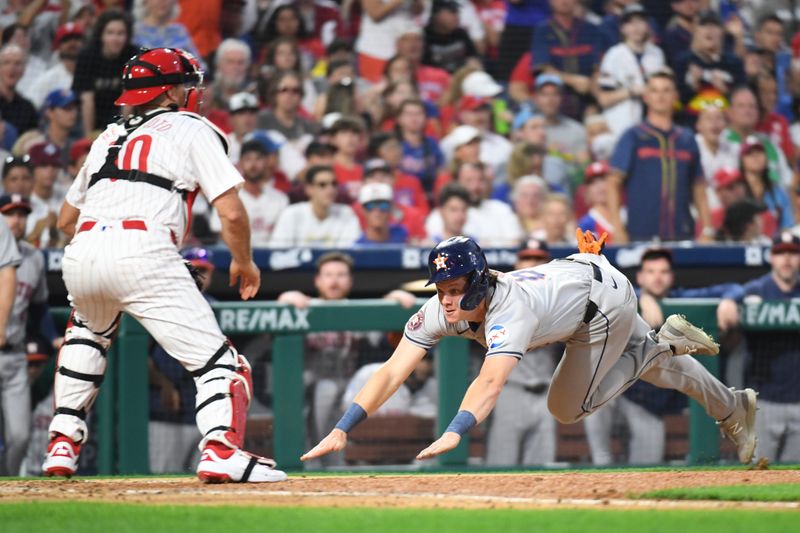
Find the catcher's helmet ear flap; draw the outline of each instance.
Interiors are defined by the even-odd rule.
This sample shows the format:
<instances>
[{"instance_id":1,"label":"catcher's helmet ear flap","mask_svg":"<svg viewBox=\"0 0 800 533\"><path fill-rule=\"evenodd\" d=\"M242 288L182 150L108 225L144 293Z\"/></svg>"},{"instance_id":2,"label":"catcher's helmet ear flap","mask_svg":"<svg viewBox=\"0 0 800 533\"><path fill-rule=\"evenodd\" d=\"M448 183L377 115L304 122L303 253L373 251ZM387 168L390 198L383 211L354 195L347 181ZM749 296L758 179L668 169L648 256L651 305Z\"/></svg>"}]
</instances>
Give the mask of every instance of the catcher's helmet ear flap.
<instances>
[{"instance_id":1,"label":"catcher's helmet ear flap","mask_svg":"<svg viewBox=\"0 0 800 533\"><path fill-rule=\"evenodd\" d=\"M467 287L460 303L461 310L469 311L474 310L486 296L489 284L489 269L484 253L475 241L468 237L458 236L441 242L431 250L428 260L429 279L426 285L466 276L467 282Z\"/></svg>"},{"instance_id":2,"label":"catcher's helmet ear flap","mask_svg":"<svg viewBox=\"0 0 800 533\"><path fill-rule=\"evenodd\" d=\"M203 74L199 62L190 54L182 50L170 48L157 48L142 52L129 60L124 66L122 79L123 91L119 98L115 101L115 105L142 105L154 99L165 92L171 87L177 85L191 85L192 89L203 82Z\"/></svg>"}]
</instances>

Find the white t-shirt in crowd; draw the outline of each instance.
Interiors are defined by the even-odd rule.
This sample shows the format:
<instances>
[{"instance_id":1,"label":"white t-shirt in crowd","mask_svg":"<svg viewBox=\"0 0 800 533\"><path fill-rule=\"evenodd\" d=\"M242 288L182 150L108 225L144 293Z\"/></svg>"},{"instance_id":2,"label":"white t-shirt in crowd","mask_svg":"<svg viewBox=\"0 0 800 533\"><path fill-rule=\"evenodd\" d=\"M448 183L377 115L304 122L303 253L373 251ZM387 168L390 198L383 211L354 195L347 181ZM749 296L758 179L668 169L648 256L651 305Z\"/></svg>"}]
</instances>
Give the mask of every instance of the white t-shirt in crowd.
<instances>
[{"instance_id":1,"label":"white t-shirt in crowd","mask_svg":"<svg viewBox=\"0 0 800 533\"><path fill-rule=\"evenodd\" d=\"M488 199L481 202L480 206L468 208L467 220L463 230L465 234L474 238L481 246L489 248L496 247L518 247L524 236L524 232L517 217L508 204L499 200ZM444 224L440 212L437 208L426 218L425 227L427 235L432 237L443 234Z\"/></svg>"},{"instance_id":2,"label":"white t-shirt in crowd","mask_svg":"<svg viewBox=\"0 0 800 533\"><path fill-rule=\"evenodd\" d=\"M327 217L320 220L313 212L310 202L302 202L286 207L281 214L274 228L270 246L276 248L302 246L335 247L344 247L351 246L360 236L361 230L358 218L350 206L339 204L333 204Z\"/></svg>"},{"instance_id":3,"label":"white t-shirt in crowd","mask_svg":"<svg viewBox=\"0 0 800 533\"><path fill-rule=\"evenodd\" d=\"M276 189L271 185L264 185L259 195L253 195L242 187L238 192L249 218L251 233L251 247L267 247L270 243L274 227L281 213L289 204L289 200L286 194ZM221 231L221 222L215 209L208 224L211 230L218 233Z\"/></svg>"}]
</instances>

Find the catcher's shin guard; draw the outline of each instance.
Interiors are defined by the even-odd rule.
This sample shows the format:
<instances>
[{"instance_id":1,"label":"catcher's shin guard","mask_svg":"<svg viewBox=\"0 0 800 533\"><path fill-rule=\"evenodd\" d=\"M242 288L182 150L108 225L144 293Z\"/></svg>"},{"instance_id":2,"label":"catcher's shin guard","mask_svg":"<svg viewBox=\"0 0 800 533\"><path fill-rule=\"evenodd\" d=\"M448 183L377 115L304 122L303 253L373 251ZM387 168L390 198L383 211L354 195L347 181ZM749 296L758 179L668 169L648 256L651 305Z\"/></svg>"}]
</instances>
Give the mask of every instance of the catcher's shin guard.
<instances>
[{"instance_id":1,"label":"catcher's shin guard","mask_svg":"<svg viewBox=\"0 0 800 533\"><path fill-rule=\"evenodd\" d=\"M209 441L216 441L232 448L241 448L244 442L247 413L252 395L252 382L250 366L245 357L238 353L227 341L203 368L192 373L195 378L197 391L196 404L196 422L203 436L198 449L203 450Z\"/></svg>"},{"instance_id":2,"label":"catcher's shin guard","mask_svg":"<svg viewBox=\"0 0 800 533\"><path fill-rule=\"evenodd\" d=\"M49 427L49 432L52 439L58 434L66 436L77 444L83 443L88 436L86 417L97 396L107 366L106 352L111 343L111 338L117 322L106 332L99 334L90 330L76 319L71 318L66 331L64 343L60 350L57 360L54 384L55 415Z\"/></svg>"}]
</instances>

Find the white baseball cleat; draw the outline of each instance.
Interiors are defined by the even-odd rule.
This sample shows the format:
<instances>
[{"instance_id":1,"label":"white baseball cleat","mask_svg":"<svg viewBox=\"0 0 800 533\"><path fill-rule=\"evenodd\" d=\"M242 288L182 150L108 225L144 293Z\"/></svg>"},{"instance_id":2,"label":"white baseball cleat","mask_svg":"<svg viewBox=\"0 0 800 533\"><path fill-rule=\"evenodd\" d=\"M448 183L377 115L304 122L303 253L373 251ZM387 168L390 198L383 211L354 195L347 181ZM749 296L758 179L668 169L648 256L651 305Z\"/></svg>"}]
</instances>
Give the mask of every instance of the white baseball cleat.
<instances>
[{"instance_id":1,"label":"white baseball cleat","mask_svg":"<svg viewBox=\"0 0 800 533\"><path fill-rule=\"evenodd\" d=\"M198 478L205 483L249 482L253 483L270 482L279 482L287 479L285 472L275 469L276 463L271 459L260 457L240 449L227 448L223 445L210 444L204 448L197 470Z\"/></svg>"},{"instance_id":2,"label":"white baseball cleat","mask_svg":"<svg viewBox=\"0 0 800 533\"><path fill-rule=\"evenodd\" d=\"M683 315L673 314L668 317L658 333L658 341L669 344L672 348L675 355L685 355L689 354L708 355L717 355L719 352L719 346L712 337L699 328L691 324Z\"/></svg>"},{"instance_id":3,"label":"white baseball cleat","mask_svg":"<svg viewBox=\"0 0 800 533\"><path fill-rule=\"evenodd\" d=\"M737 391L732 389L736 398L737 406L733 413L725 419L717 422L725 436L732 440L737 447L739 461L743 464L749 464L752 460L757 442L757 437L755 427L755 419L757 407L757 394L752 388Z\"/></svg>"},{"instance_id":4,"label":"white baseball cleat","mask_svg":"<svg viewBox=\"0 0 800 533\"><path fill-rule=\"evenodd\" d=\"M76 444L66 436L60 435L49 442L47 456L41 468L45 476L59 476L70 477L75 474L78 468L78 461L80 449L80 445Z\"/></svg>"}]
</instances>

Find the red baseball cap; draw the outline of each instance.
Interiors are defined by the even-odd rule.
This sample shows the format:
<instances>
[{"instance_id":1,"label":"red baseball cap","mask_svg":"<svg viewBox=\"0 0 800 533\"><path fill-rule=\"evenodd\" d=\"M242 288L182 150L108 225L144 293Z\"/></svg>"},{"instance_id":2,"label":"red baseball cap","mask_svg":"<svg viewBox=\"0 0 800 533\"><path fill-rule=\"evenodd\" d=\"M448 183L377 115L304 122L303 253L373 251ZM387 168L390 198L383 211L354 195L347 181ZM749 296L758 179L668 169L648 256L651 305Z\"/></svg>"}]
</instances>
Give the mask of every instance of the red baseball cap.
<instances>
[{"instance_id":1,"label":"red baseball cap","mask_svg":"<svg viewBox=\"0 0 800 533\"><path fill-rule=\"evenodd\" d=\"M52 143L40 143L30 147L28 154L30 157L30 163L32 167L43 166L52 166L61 167L62 165L60 149Z\"/></svg>"},{"instance_id":2,"label":"red baseball cap","mask_svg":"<svg viewBox=\"0 0 800 533\"><path fill-rule=\"evenodd\" d=\"M74 142L71 147L69 153L69 159L72 164L82 156L88 154L91 148L92 142L89 138L83 138Z\"/></svg>"},{"instance_id":3,"label":"red baseball cap","mask_svg":"<svg viewBox=\"0 0 800 533\"><path fill-rule=\"evenodd\" d=\"M67 22L59 27L55 35L53 42L53 49L57 49L63 41L68 38L83 38L85 34L83 28L79 25L73 22Z\"/></svg>"},{"instance_id":4,"label":"red baseball cap","mask_svg":"<svg viewBox=\"0 0 800 533\"><path fill-rule=\"evenodd\" d=\"M587 166L584 173L585 183L589 183L596 178L600 177L604 177L610 172L610 168L607 162L603 160L598 161L594 162Z\"/></svg>"},{"instance_id":5,"label":"red baseball cap","mask_svg":"<svg viewBox=\"0 0 800 533\"><path fill-rule=\"evenodd\" d=\"M748 153L754 149L759 149L763 151L765 150L764 141L756 135L749 135L742 141L741 148L741 153L744 154Z\"/></svg>"},{"instance_id":6,"label":"red baseball cap","mask_svg":"<svg viewBox=\"0 0 800 533\"><path fill-rule=\"evenodd\" d=\"M713 179L716 189L721 189L743 179L738 169L728 168L721 168L714 174Z\"/></svg>"},{"instance_id":7,"label":"red baseball cap","mask_svg":"<svg viewBox=\"0 0 800 533\"><path fill-rule=\"evenodd\" d=\"M459 111L474 111L482 107L486 106L490 106L491 99L483 97L469 96L463 96L459 104Z\"/></svg>"},{"instance_id":8,"label":"red baseball cap","mask_svg":"<svg viewBox=\"0 0 800 533\"><path fill-rule=\"evenodd\" d=\"M800 238L788 231L784 231L774 239L771 249L771 253L783 253L787 252L800 254Z\"/></svg>"}]
</instances>

